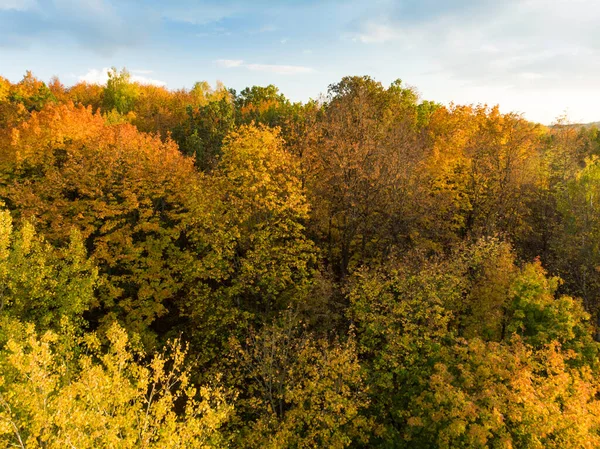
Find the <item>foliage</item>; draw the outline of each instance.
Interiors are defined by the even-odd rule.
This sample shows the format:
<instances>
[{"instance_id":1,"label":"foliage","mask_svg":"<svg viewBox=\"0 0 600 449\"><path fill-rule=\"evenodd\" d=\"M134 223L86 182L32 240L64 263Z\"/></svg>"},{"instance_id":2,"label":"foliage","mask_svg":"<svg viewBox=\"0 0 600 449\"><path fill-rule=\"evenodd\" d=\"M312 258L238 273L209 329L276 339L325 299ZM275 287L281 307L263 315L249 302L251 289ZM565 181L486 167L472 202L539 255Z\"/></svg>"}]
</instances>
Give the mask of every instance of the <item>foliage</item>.
<instances>
[{"instance_id":1,"label":"foliage","mask_svg":"<svg viewBox=\"0 0 600 449\"><path fill-rule=\"evenodd\" d=\"M131 81L130 73L126 69L122 69L120 73L113 67L108 73L108 79L103 96L103 106L108 112L114 109L119 113L125 115L133 110L139 93L139 89L137 85Z\"/></svg>"},{"instance_id":2,"label":"foliage","mask_svg":"<svg viewBox=\"0 0 600 449\"><path fill-rule=\"evenodd\" d=\"M202 342L206 354L210 354L215 345L220 346L226 343L226 328L230 332L241 327L245 320L263 320L288 306L295 292L304 288L310 279L315 259L315 248L305 236L303 222L307 217L309 208L298 175L298 166L293 156L283 150L281 140L277 133L262 127L246 126L227 137L219 167L209 176L203 177L194 194L185 235L194 250L186 255L191 258L185 263L186 285L190 290L183 308L196 327L204 330L195 334L203 339L210 339L212 343Z\"/></svg>"},{"instance_id":3,"label":"foliage","mask_svg":"<svg viewBox=\"0 0 600 449\"><path fill-rule=\"evenodd\" d=\"M109 327L106 337L111 345L103 351L99 339L93 334L86 335L76 350L66 347L61 335L50 331L37 335L32 325L21 325L21 332L10 339L0 357L0 441L3 445L23 448L36 447L55 448L74 447L91 449L101 447L140 448L204 448L225 446L219 428L231 413L232 407L225 400L225 391L219 387L194 387L190 382L189 366L185 363L186 349L176 342L167 345L164 352L155 355L145 363L142 353L132 348L125 331L117 325Z\"/></svg>"},{"instance_id":4,"label":"foliage","mask_svg":"<svg viewBox=\"0 0 600 449\"><path fill-rule=\"evenodd\" d=\"M330 86L329 100L311 134L305 157L307 171L306 180L313 209L312 219L322 247L327 248L327 260L341 276L345 276L352 268L404 247L411 238L408 226L419 210L418 188L414 183L419 172L419 144L415 141L416 109L416 95L412 90L403 88L399 81L387 89L370 78L346 77L338 84Z\"/></svg>"},{"instance_id":5,"label":"foliage","mask_svg":"<svg viewBox=\"0 0 600 449\"><path fill-rule=\"evenodd\" d=\"M573 370L568 367L569 356L554 343L538 351L533 350L516 337L509 344L485 343L478 339L460 342L444 351L441 361L437 362L427 386L422 393L412 398L411 412L405 432L405 447L418 448L436 447L441 448L535 448L596 447L600 442L597 393L598 383L589 369Z\"/></svg>"},{"instance_id":6,"label":"foliage","mask_svg":"<svg viewBox=\"0 0 600 449\"><path fill-rule=\"evenodd\" d=\"M242 445L246 447L295 448L327 447L334 448L345 448L354 443L367 440L368 431L371 424L360 412L368 405L364 382L352 335L345 344L338 341L331 343L308 335L290 313L286 312L276 324L264 328L258 333L252 333L243 344L233 341L234 356L240 357L241 377L237 381L242 383L247 394L238 401L241 412L250 417L249 428L245 429Z\"/></svg>"},{"instance_id":7,"label":"foliage","mask_svg":"<svg viewBox=\"0 0 600 449\"><path fill-rule=\"evenodd\" d=\"M0 210L0 321L4 322L5 318L14 318L36 323L39 329L55 328L62 318L67 318L73 322L79 321L82 315L94 302L94 290L98 281L97 270L88 259L80 234L76 230L71 233L68 247L57 249L53 248L40 236L35 231L31 224L25 223L20 230L14 231L10 212ZM0 344L5 338L4 332L0 330Z\"/></svg>"},{"instance_id":8,"label":"foliage","mask_svg":"<svg viewBox=\"0 0 600 449\"><path fill-rule=\"evenodd\" d=\"M65 243L74 227L80 231L86 247L98 266L103 282L99 291L99 303L95 305L102 322L111 322L116 316L137 332L146 332L156 318L166 313L166 302L176 294L181 284L176 275L180 233L178 225L185 210L186 193L195 180L192 162L181 156L174 144L140 133L131 125L107 125L101 116L92 114L90 110L68 104L47 108L13 131L13 139L1 158L4 181L0 187L0 194L18 219L35 219L37 227L51 243Z\"/></svg>"},{"instance_id":9,"label":"foliage","mask_svg":"<svg viewBox=\"0 0 600 449\"><path fill-rule=\"evenodd\" d=\"M191 89L174 90L136 82L127 70L112 69L106 86L81 83L66 88L56 77L47 84L27 73L17 84L0 77L0 443L14 447L57 447L426 448L590 448L600 446L598 364L600 309L600 209L600 134L596 127L571 125L564 118L548 128L488 105L443 105L420 98L417 91L398 80L386 86L369 77L346 77L329 87L328 95L303 103L293 103L274 86L251 86L238 93L218 83L196 82Z\"/></svg>"}]
</instances>

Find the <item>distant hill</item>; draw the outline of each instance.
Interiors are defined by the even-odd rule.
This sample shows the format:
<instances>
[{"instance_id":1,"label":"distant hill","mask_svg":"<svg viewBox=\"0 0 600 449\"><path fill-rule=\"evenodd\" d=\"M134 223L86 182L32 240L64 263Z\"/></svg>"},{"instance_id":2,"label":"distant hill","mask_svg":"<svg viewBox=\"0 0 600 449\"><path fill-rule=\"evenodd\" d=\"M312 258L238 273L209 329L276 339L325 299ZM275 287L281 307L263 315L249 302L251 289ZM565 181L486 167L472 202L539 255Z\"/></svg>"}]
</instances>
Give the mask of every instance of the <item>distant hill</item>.
<instances>
[{"instance_id":1,"label":"distant hill","mask_svg":"<svg viewBox=\"0 0 600 449\"><path fill-rule=\"evenodd\" d=\"M586 128L590 128L595 127L600 128L600 121L596 121L598 122L583 123L579 123L559 124L555 124L550 127L556 128L565 127Z\"/></svg>"}]
</instances>

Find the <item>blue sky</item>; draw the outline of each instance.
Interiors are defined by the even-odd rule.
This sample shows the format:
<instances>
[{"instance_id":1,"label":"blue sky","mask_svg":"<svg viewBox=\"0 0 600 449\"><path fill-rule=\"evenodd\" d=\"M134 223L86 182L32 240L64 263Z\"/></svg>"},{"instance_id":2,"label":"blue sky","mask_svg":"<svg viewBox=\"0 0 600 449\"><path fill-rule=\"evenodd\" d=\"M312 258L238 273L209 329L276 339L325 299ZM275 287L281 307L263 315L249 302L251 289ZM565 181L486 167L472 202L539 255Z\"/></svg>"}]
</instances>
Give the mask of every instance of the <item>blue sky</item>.
<instances>
[{"instance_id":1,"label":"blue sky","mask_svg":"<svg viewBox=\"0 0 600 449\"><path fill-rule=\"evenodd\" d=\"M27 69L46 81L56 74L66 86L81 80L102 80L107 67L128 67L139 81L165 83L169 88L191 87L196 80L219 81L238 90L249 85L275 84L292 100L315 98L345 75L370 75L386 84L398 78L417 88L423 98L442 102L500 104L502 110L519 112L531 120L549 123L566 112L572 122L600 121L600 0L291 0L271 1L211 0L203 1L181 0L0 0L0 74L17 82Z\"/></svg>"}]
</instances>

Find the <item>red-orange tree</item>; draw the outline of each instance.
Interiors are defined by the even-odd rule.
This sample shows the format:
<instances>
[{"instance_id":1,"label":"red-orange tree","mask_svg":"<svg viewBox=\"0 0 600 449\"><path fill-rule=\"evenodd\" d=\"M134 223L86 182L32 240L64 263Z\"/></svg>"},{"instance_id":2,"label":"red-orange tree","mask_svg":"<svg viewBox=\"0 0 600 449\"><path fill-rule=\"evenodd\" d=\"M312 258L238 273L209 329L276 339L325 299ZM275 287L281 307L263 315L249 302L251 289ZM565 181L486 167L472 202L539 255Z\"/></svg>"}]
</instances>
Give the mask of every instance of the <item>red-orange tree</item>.
<instances>
[{"instance_id":1,"label":"red-orange tree","mask_svg":"<svg viewBox=\"0 0 600 449\"><path fill-rule=\"evenodd\" d=\"M0 184L0 195L17 217L35 221L37 227L50 241L58 242L66 240L74 226L80 230L91 256L95 259L104 278L96 310L101 310L104 322L119 316L131 329L143 331L166 311L166 301L175 296L180 284L175 275L178 260L180 232L178 226L185 211L186 190L194 183L195 173L192 161L182 156L174 143L141 133L131 125L107 125L102 117L84 108L67 104L46 108L12 131L9 139L5 139L0 160L3 175Z\"/></svg>"}]
</instances>

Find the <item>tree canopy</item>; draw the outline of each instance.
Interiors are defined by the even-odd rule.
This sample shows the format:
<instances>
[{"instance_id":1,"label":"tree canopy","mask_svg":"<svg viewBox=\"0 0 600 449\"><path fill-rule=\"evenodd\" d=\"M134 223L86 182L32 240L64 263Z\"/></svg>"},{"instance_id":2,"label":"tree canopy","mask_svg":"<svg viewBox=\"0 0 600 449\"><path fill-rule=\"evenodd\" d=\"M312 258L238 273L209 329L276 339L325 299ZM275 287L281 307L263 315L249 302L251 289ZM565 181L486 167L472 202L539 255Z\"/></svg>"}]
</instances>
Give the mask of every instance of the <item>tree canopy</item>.
<instances>
[{"instance_id":1,"label":"tree canopy","mask_svg":"<svg viewBox=\"0 0 600 449\"><path fill-rule=\"evenodd\" d=\"M387 86L367 76L342 77L319 101L291 102L275 85L249 86L239 92L200 80L190 89L173 89L137 83L127 70L111 69L106 85L46 83L27 72L19 83L0 77L0 445L21 448L107 447L178 448L594 448L600 446L600 245L600 131L561 122L550 128L486 105L444 105L425 99L399 79Z\"/></svg>"}]
</instances>

